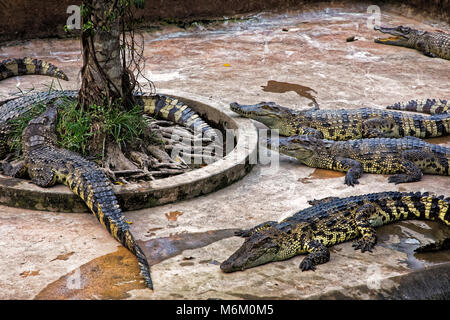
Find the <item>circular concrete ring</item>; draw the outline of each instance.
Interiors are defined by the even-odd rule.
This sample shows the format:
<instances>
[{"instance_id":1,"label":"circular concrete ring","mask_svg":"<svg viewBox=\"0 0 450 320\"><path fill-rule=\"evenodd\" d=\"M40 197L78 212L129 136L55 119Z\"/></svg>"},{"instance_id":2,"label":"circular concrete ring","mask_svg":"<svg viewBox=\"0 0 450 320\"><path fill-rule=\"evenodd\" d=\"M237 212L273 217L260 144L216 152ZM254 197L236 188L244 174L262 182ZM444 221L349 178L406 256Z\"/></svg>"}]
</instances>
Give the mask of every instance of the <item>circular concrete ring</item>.
<instances>
[{"instance_id":1,"label":"circular concrete ring","mask_svg":"<svg viewBox=\"0 0 450 320\"><path fill-rule=\"evenodd\" d=\"M227 186L245 176L251 169L256 162L258 137L256 128L249 119L242 118L230 111L228 105L189 93L168 90L164 90L164 94L181 100L209 121L225 129L234 129L236 140L236 146L225 157L204 167L180 175L148 182L125 185L113 185L114 190L123 211L134 210L165 204L210 193ZM49 188L41 188L26 180L12 178L0 175L0 203L7 206L38 210L66 212L88 212L88 209L82 200L63 185L59 185Z\"/></svg>"}]
</instances>

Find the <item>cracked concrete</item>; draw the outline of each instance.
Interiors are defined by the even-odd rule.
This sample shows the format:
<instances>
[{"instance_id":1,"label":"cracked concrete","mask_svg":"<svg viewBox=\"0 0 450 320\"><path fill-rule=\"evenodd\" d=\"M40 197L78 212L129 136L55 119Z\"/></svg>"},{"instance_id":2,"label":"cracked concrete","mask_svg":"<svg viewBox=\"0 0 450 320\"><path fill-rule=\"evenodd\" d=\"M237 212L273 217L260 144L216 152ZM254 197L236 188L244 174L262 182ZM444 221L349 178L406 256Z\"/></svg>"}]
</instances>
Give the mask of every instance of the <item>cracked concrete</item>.
<instances>
[{"instance_id":1,"label":"cracked concrete","mask_svg":"<svg viewBox=\"0 0 450 320\"><path fill-rule=\"evenodd\" d=\"M317 170L300 165L295 159L281 156L279 169L273 171L269 165L257 165L246 177L230 186L207 196L139 211L125 212L126 219L133 222L132 231L142 244L164 238L171 244L178 240L195 239L190 247L159 261L151 267L155 290L151 292L143 287L132 255L118 245L91 215L32 211L0 206L0 299L62 298L103 299L111 298L186 299L222 298L227 299L265 298L286 299L311 298L371 298L402 297L399 293L405 286L420 296L421 282L441 274L441 283L446 284L450 251L414 255L413 248L449 233L448 229L431 222L403 222L378 229L379 243L373 253L354 252L349 242L331 248L331 262L319 266L315 272L301 272L297 269L302 256L227 275L221 272L218 265L239 247L243 240L220 230L249 227L267 220L279 220L307 206L307 200L329 196L345 196L390 190L401 191L427 191L448 196L450 182L448 177L426 175L420 182L394 186L386 182L388 176L365 174L356 188L345 187L342 175ZM188 92L223 102L257 103L265 100L298 109L308 108L312 100L293 91L271 92L263 90L270 80L299 85L307 88L323 109L370 107L382 107L398 101L428 97L449 98L450 62L442 59L431 59L414 50L372 43L377 33L366 26L368 17L366 5L347 5L334 8L318 7L306 12L293 11L282 14L261 14L249 21L182 30L172 27L156 32L144 34L147 75L154 80L157 87ZM33 40L22 45L0 48L0 58L29 55L49 60L67 71L72 81L60 84L65 88L78 88L77 76L80 65L78 40ZM2 99L17 91L16 87L43 89L50 79L36 76L28 76L1 81L0 95ZM426 21L409 18L382 9L381 24L394 25L409 25L428 30L439 28L449 31L447 24L431 25ZM198 233L210 232L214 243L197 239ZM450 146L450 138L441 138L430 141ZM360 40L347 43L346 38L354 35ZM406 279L420 279L411 284L405 284ZM182 213L173 219L175 210ZM145 247L148 254L153 247Z\"/></svg>"}]
</instances>

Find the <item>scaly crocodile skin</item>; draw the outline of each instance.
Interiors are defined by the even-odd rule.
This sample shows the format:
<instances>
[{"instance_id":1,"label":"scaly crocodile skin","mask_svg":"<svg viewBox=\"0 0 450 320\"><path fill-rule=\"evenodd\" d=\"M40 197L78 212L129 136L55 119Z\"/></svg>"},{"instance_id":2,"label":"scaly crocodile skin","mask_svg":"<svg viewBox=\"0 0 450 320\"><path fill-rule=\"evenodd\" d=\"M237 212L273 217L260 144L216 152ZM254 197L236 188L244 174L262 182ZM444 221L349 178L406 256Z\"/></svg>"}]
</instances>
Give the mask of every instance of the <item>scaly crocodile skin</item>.
<instances>
[{"instance_id":1,"label":"scaly crocodile skin","mask_svg":"<svg viewBox=\"0 0 450 320\"><path fill-rule=\"evenodd\" d=\"M426 138L444 136L450 134L450 114L445 113L428 116L368 108L349 110L342 109L336 110L320 110L316 108L303 111L298 111L277 105L273 102L262 102L254 105L241 105L237 103L230 103L231 110L241 115L261 122L272 129L277 129L281 135L286 136L309 134L321 138L333 140L345 140L382 137L389 138L399 138L407 136L412 136L420 138ZM431 102L417 100L415 103L417 110L426 109L431 110L448 108L449 102L445 100L430 100ZM397 104L406 108L406 105L414 105L411 101L406 104Z\"/></svg>"},{"instance_id":2,"label":"scaly crocodile skin","mask_svg":"<svg viewBox=\"0 0 450 320\"><path fill-rule=\"evenodd\" d=\"M450 226L450 198L438 197L425 193L413 193L383 192L344 198L337 198L331 197L310 202L313 206L300 211L279 223L272 221L265 222L251 229L238 232L238 235L246 238L244 244L219 267L225 272L230 272L242 270L275 261L285 260L300 254L308 254L300 264L301 270L314 270L317 265L329 261L330 253L327 247L357 238L353 246L363 252L372 250L376 243L376 236L375 227L402 220L412 219L436 220Z\"/></svg>"},{"instance_id":3,"label":"scaly crocodile skin","mask_svg":"<svg viewBox=\"0 0 450 320\"><path fill-rule=\"evenodd\" d=\"M443 146L428 143L418 138L410 137L395 139L383 138L361 139L345 141L336 141L319 139L309 135L298 136L284 137L279 138L278 143L274 143L270 140L268 141L272 148L283 154L294 157L307 166L346 172L345 184L353 186L359 183L358 180L364 172L382 174L395 174L389 177L389 182L400 183L419 181L423 173L449 176L450 171L449 167L450 161L450 149Z\"/></svg>"},{"instance_id":4,"label":"scaly crocodile skin","mask_svg":"<svg viewBox=\"0 0 450 320\"><path fill-rule=\"evenodd\" d=\"M37 75L45 75L65 80L68 80L68 78L63 71L58 68L52 64L42 60L27 57L23 58L13 58L4 60L0 62L0 80L15 76L36 74Z\"/></svg>"}]
</instances>

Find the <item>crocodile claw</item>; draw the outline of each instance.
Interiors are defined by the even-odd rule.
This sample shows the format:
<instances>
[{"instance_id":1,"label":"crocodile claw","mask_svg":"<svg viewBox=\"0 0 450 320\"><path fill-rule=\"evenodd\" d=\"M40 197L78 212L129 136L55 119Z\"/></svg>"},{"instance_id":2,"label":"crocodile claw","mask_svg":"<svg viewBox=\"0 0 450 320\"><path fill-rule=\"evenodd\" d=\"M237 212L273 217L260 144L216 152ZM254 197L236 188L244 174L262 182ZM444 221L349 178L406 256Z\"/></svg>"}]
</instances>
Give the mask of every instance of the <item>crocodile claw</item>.
<instances>
[{"instance_id":1,"label":"crocodile claw","mask_svg":"<svg viewBox=\"0 0 450 320\"><path fill-rule=\"evenodd\" d=\"M375 242L371 239L366 238L362 238L360 239L355 241L352 245L356 251L357 250L360 249L363 253L367 251L371 252L375 245Z\"/></svg>"},{"instance_id":2,"label":"crocodile claw","mask_svg":"<svg viewBox=\"0 0 450 320\"><path fill-rule=\"evenodd\" d=\"M299 267L302 271L306 271L310 270L314 271L316 270L316 266L314 264L310 259L306 258L300 263Z\"/></svg>"},{"instance_id":3,"label":"crocodile claw","mask_svg":"<svg viewBox=\"0 0 450 320\"><path fill-rule=\"evenodd\" d=\"M354 184L359 184L359 181L350 176L345 176L345 182L344 182L346 185L354 187L356 185Z\"/></svg>"}]
</instances>

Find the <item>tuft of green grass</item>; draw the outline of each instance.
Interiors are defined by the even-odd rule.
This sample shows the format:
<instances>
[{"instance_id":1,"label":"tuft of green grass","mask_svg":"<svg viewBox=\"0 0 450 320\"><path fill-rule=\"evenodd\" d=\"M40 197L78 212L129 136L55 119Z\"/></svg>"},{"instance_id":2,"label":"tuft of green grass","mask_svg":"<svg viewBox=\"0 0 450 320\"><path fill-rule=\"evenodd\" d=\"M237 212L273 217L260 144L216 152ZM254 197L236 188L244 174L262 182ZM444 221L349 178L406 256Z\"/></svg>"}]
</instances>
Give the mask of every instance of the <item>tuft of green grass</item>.
<instances>
[{"instance_id":1,"label":"tuft of green grass","mask_svg":"<svg viewBox=\"0 0 450 320\"><path fill-rule=\"evenodd\" d=\"M116 106L109 107L93 105L86 110L78 108L76 100L71 100L67 99L62 101L58 109L58 121L57 125L58 147L70 150L85 156L87 156L90 139L96 134L104 134L107 139L123 146L127 144L143 138L144 132L148 126L143 114L143 110L142 106L136 105L130 110L122 110ZM18 119L11 121L11 132L9 138L9 145L11 152L21 150L21 136L23 131L30 121L45 111L46 105L38 104L33 107L26 115ZM97 125L95 130L93 127L94 122Z\"/></svg>"},{"instance_id":2,"label":"tuft of green grass","mask_svg":"<svg viewBox=\"0 0 450 320\"><path fill-rule=\"evenodd\" d=\"M77 101L71 101L61 105L58 112L57 132L58 138L58 146L78 153L85 154L87 149L87 142L93 134L91 129L92 119L92 115L89 113L84 113L81 109L77 108Z\"/></svg>"}]
</instances>

